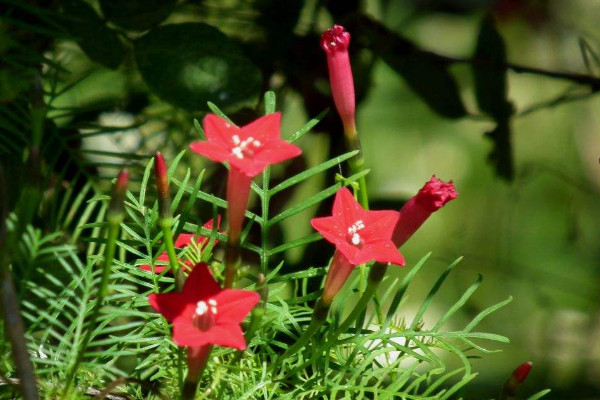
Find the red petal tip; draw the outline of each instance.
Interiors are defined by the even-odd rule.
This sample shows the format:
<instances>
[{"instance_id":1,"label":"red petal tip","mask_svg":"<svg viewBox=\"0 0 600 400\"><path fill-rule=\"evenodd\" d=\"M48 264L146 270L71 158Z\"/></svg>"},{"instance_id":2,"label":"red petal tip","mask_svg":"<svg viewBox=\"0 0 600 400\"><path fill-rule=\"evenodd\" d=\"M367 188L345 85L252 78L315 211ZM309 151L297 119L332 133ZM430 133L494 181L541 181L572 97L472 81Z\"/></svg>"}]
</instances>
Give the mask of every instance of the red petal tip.
<instances>
[{"instance_id":1,"label":"red petal tip","mask_svg":"<svg viewBox=\"0 0 600 400\"><path fill-rule=\"evenodd\" d=\"M520 383L521 383L526 379L532 368L532 362L525 362L519 366L513 371L512 376Z\"/></svg>"},{"instance_id":2,"label":"red petal tip","mask_svg":"<svg viewBox=\"0 0 600 400\"><path fill-rule=\"evenodd\" d=\"M434 174L431 179L421 188L416 197L416 201L427 210L432 212L437 210L442 207L448 202L456 198L458 194L455 189L453 181L445 182L439 179Z\"/></svg>"},{"instance_id":3,"label":"red petal tip","mask_svg":"<svg viewBox=\"0 0 600 400\"><path fill-rule=\"evenodd\" d=\"M342 26L338 25L334 25L333 28L326 30L321 36L320 44L322 49L327 53L332 53L336 51L347 51L350 41L351 35Z\"/></svg>"}]
</instances>

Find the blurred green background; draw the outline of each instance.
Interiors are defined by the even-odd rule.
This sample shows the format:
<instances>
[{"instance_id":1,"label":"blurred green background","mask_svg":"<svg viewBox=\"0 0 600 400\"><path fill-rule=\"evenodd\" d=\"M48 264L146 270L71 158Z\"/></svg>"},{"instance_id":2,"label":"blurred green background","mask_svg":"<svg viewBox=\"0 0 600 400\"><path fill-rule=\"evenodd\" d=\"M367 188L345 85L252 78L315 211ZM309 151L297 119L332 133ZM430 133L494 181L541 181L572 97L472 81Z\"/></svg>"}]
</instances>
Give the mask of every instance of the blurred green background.
<instances>
[{"instance_id":1,"label":"blurred green background","mask_svg":"<svg viewBox=\"0 0 600 400\"><path fill-rule=\"evenodd\" d=\"M204 115L195 104L211 99L242 125L260 113L259 95L265 90L275 90L283 116L283 136L288 136L331 104L324 53L318 48L318 34L335 22L344 23L354 36L351 46L359 102L357 121L369 173L369 191L376 205L397 208L435 174L443 180L453 179L460 196L432 217L402 249L409 267L431 250L433 255L406 305L407 312L423 298L444 267L459 256L465 257L441 293L448 302L455 300L481 272L485 283L467 305L471 316L512 294L514 302L484 321L483 330L507 335L512 341L496 354L472 361L480 376L464 398L470 399L494 397L511 370L526 360L534 363L533 371L521 390L523 397L546 387L554 389L547 399L600 399L600 118L599 114L600 66L600 2L581 0L512 0L300 1L172 1L157 19L140 28L112 17L104 1L2 1L1 54L6 62L0 69L0 91L2 102L0 152L15 184L19 186L22 152L32 141L30 125L14 116L30 103L34 73L42 74L48 113L44 150L63 149L49 168L64 163L58 190L50 176L45 180L47 197L60 196L60 185L78 185L80 168L96 179L101 189L124 163L139 176L148 156L161 149L169 160L196 138L191 121ZM234 50L214 56L216 61L185 65L187 48L204 51L190 36L182 43L148 41L140 50L145 31L159 24L181 24L185 22L209 24L227 35L215 41ZM306 156L278 175L291 174L343 151L339 119L333 112L300 142ZM326 203L321 210L313 209L287 221L274 241L289 240L311 233L308 218L329 208ZM482 23L491 14L507 54L492 46L490 51L475 52ZM314 249L287 254L293 269L320 264ZM473 77L473 65L487 67L488 79L507 80L505 95ZM490 113L477 94L477 85L499 104L511 103L509 115ZM239 51L247 71L223 73L219 63L230 53ZM282 200L287 204L317 191L329 176L324 176ZM503 124L507 146L496 146L496 164L489 160L495 143L484 135ZM222 191L223 169L210 167L206 190ZM186 156L187 163L198 170L208 164L196 156ZM506 63L542 70L520 73ZM551 78L543 71L557 71L566 75ZM424 62L427 68L413 70L414 63ZM210 207L197 212L203 217L211 214ZM57 145L51 135L65 139ZM482 65L473 59L488 58Z\"/></svg>"}]
</instances>

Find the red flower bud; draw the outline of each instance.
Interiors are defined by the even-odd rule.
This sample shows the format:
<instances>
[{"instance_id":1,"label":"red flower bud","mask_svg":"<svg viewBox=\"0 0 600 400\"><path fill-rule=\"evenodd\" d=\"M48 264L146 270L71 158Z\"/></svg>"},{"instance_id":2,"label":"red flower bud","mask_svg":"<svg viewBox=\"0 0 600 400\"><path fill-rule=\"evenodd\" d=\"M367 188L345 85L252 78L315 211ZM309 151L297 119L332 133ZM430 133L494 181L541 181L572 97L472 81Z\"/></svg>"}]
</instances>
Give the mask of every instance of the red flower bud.
<instances>
[{"instance_id":1,"label":"red flower bud","mask_svg":"<svg viewBox=\"0 0 600 400\"><path fill-rule=\"evenodd\" d=\"M437 179L434 175L419 191L419 192L404 205L400 211L400 218L395 228L392 238L393 242L397 247L401 247L429 217L434 212L441 208L448 202L456 198L458 194L455 189L452 181L447 183Z\"/></svg>"},{"instance_id":2,"label":"red flower bud","mask_svg":"<svg viewBox=\"0 0 600 400\"><path fill-rule=\"evenodd\" d=\"M511 399L515 397L517 392L519 385L524 382L532 368L532 362L525 362L516 368L511 374L505 383L501 394L500 399Z\"/></svg>"},{"instance_id":3,"label":"red flower bud","mask_svg":"<svg viewBox=\"0 0 600 400\"><path fill-rule=\"evenodd\" d=\"M351 66L348 52L348 48L350 41L350 35L341 25L334 25L334 27L326 31L322 34L320 44L322 49L326 52L328 65L331 90L336 108L342 120L344 127L345 133L355 133L355 93Z\"/></svg>"},{"instance_id":4,"label":"red flower bud","mask_svg":"<svg viewBox=\"0 0 600 400\"><path fill-rule=\"evenodd\" d=\"M525 362L516 368L512 373L512 377L513 377L520 383L521 383L526 379L532 368L532 362Z\"/></svg>"},{"instance_id":5,"label":"red flower bud","mask_svg":"<svg viewBox=\"0 0 600 400\"><path fill-rule=\"evenodd\" d=\"M123 169L119 174L115 183L113 187L109 209L109 212L114 215L121 215L123 212L123 204L128 183L129 179L129 173L127 169Z\"/></svg>"},{"instance_id":6,"label":"red flower bud","mask_svg":"<svg viewBox=\"0 0 600 400\"><path fill-rule=\"evenodd\" d=\"M171 216L168 178L167 175L167 169L164 158L160 152L156 152L154 168L155 170L155 176L158 194L159 210L159 214L161 218L170 218Z\"/></svg>"}]
</instances>

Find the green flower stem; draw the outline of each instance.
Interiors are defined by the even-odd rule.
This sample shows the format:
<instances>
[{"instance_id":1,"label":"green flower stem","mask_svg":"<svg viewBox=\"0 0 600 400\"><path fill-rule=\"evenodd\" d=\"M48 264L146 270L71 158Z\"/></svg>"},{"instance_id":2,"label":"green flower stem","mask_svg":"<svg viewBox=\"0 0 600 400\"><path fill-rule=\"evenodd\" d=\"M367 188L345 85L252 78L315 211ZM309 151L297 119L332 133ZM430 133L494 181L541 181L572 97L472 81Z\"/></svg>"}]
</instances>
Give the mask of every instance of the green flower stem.
<instances>
[{"instance_id":1,"label":"green flower stem","mask_svg":"<svg viewBox=\"0 0 600 400\"><path fill-rule=\"evenodd\" d=\"M64 381L64 389L61 398L65 399L69 398L73 387L72 383L79 366L83 359L87 347L91 338L105 298L107 294L111 268L115 253L120 226L124 217L124 212L123 208L125 193L129 175L127 171L123 170L119 175L113 189L111 200L107 214L107 224L108 228L107 241L105 248L104 262L99 290L88 321L88 327L82 339L77 345L77 351L74 362L72 363Z\"/></svg>"},{"instance_id":2,"label":"green flower stem","mask_svg":"<svg viewBox=\"0 0 600 400\"><path fill-rule=\"evenodd\" d=\"M358 201L365 210L369 210L369 203L367 187L366 178L365 176L361 176L358 180L359 187L358 194ZM351 175L353 175L363 171L365 168L364 158L362 157L362 153L359 153L356 159L349 160L350 171Z\"/></svg>"},{"instance_id":3,"label":"green flower stem","mask_svg":"<svg viewBox=\"0 0 600 400\"><path fill-rule=\"evenodd\" d=\"M359 152L355 158L348 160L351 175L361 172L365 169L365 163L360 140L354 124L350 126L344 126L345 139L347 149L350 151L358 150ZM369 210L369 204L366 180L365 176L358 179L359 188L358 193L358 201L365 210Z\"/></svg>"},{"instance_id":4,"label":"green flower stem","mask_svg":"<svg viewBox=\"0 0 600 400\"><path fill-rule=\"evenodd\" d=\"M366 308L369 302L375 293L384 276L387 269L387 265L377 263L372 266L369 274L367 287L354 308L348 316L339 326L335 331L329 341L331 345L340 334L348 329L354 321L358 319Z\"/></svg>"},{"instance_id":5,"label":"green flower stem","mask_svg":"<svg viewBox=\"0 0 600 400\"><path fill-rule=\"evenodd\" d=\"M173 237L171 229L172 225L172 218L168 217L158 218L158 223L160 227L163 234L163 238L165 246L166 251L169 259L169 263L170 267L173 271L175 277L177 278L179 271L179 264L175 250L174 246ZM178 287L177 289L179 290L182 288ZM176 282L178 281L176 278Z\"/></svg>"},{"instance_id":6,"label":"green flower stem","mask_svg":"<svg viewBox=\"0 0 600 400\"><path fill-rule=\"evenodd\" d=\"M330 304L325 304L320 298L315 307L310 324L300 338L279 357L275 365L277 367L287 358L296 353L308 343L308 342L318 330L325 322L330 308Z\"/></svg>"},{"instance_id":7,"label":"green flower stem","mask_svg":"<svg viewBox=\"0 0 600 400\"><path fill-rule=\"evenodd\" d=\"M77 354L75 360L68 373L65 380L65 387L62 396L63 399L68 398L73 388L72 383L76 373L85 353L85 351L90 340L95 327L96 322L100 314L100 310L102 306L104 299L107 294L112 262L113 261L119 232L120 225L123 219L123 213L110 210L107 215L108 229L108 234L101 281L99 291L89 319L87 331L79 344Z\"/></svg>"}]
</instances>

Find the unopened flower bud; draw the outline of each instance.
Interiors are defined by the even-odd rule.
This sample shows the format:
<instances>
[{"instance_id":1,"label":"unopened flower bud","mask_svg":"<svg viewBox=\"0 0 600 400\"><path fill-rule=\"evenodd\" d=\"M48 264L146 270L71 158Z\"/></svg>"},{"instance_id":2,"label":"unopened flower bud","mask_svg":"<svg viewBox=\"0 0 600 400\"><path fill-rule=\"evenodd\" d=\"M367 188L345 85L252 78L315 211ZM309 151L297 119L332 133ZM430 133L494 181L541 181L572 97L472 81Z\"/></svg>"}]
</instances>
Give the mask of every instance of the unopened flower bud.
<instances>
[{"instance_id":1,"label":"unopened flower bud","mask_svg":"<svg viewBox=\"0 0 600 400\"><path fill-rule=\"evenodd\" d=\"M458 196L452 181L446 183L439 179L434 175L419 191L416 195L409 200L400 210L400 218L393 233L392 240L397 247L401 247L429 217L434 212L441 208L448 202L456 198Z\"/></svg>"},{"instance_id":2,"label":"unopened flower bud","mask_svg":"<svg viewBox=\"0 0 600 400\"><path fill-rule=\"evenodd\" d=\"M532 362L525 362L519 366L513 371L511 375L514 379L520 383L521 383L526 379L532 368Z\"/></svg>"},{"instance_id":3,"label":"unopened flower bud","mask_svg":"<svg viewBox=\"0 0 600 400\"><path fill-rule=\"evenodd\" d=\"M115 183L112 190L111 199L109 209L109 213L114 216L122 218L123 212L123 207L124 201L129 179L129 173L127 169L123 169L119 174Z\"/></svg>"},{"instance_id":4,"label":"unopened flower bud","mask_svg":"<svg viewBox=\"0 0 600 400\"><path fill-rule=\"evenodd\" d=\"M167 174L167 169L164 158L160 152L156 152L154 168L155 170L155 176L158 194L159 212L159 216L162 218L170 218L171 216L169 189L168 179Z\"/></svg>"},{"instance_id":5,"label":"unopened flower bud","mask_svg":"<svg viewBox=\"0 0 600 400\"><path fill-rule=\"evenodd\" d=\"M342 120L346 134L356 134L355 123L355 94L353 78L348 49L350 41L350 35L341 25L334 25L333 29L329 29L322 34L320 44L322 49L326 52L328 65L331 90L336 108Z\"/></svg>"},{"instance_id":6,"label":"unopened flower bud","mask_svg":"<svg viewBox=\"0 0 600 400\"><path fill-rule=\"evenodd\" d=\"M506 382L504 386L501 394L500 399L504 400L513 399L516 393L518 386L524 382L530 372L532 368L532 362L525 362L517 367L511 374Z\"/></svg>"}]
</instances>

